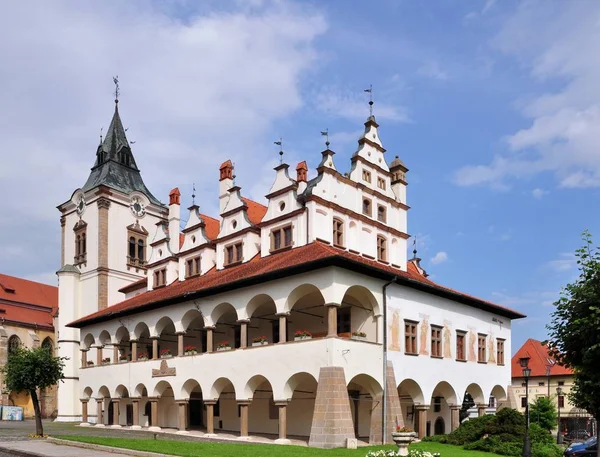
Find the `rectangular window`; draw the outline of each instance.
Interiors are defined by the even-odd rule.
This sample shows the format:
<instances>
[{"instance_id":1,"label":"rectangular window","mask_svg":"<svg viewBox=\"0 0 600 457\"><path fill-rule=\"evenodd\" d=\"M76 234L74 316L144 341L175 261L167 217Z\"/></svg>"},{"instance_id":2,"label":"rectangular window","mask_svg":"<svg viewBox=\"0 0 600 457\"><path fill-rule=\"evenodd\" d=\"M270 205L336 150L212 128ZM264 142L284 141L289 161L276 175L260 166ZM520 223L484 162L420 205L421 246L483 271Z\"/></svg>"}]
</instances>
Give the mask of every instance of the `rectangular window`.
<instances>
[{"instance_id":1,"label":"rectangular window","mask_svg":"<svg viewBox=\"0 0 600 457\"><path fill-rule=\"evenodd\" d=\"M442 357L442 327L431 326L431 357Z\"/></svg>"},{"instance_id":2,"label":"rectangular window","mask_svg":"<svg viewBox=\"0 0 600 457\"><path fill-rule=\"evenodd\" d=\"M154 273L154 287L161 287L166 285L166 268L162 268L164 269L156 270Z\"/></svg>"},{"instance_id":3,"label":"rectangular window","mask_svg":"<svg viewBox=\"0 0 600 457\"><path fill-rule=\"evenodd\" d=\"M242 261L243 257L243 244L244 243L240 242L235 244L230 245L225 248L225 265L235 264Z\"/></svg>"},{"instance_id":4,"label":"rectangular window","mask_svg":"<svg viewBox=\"0 0 600 457\"><path fill-rule=\"evenodd\" d=\"M410 354L417 354L417 329L418 323L413 321L405 321L405 353Z\"/></svg>"},{"instance_id":5,"label":"rectangular window","mask_svg":"<svg viewBox=\"0 0 600 457\"><path fill-rule=\"evenodd\" d=\"M387 240L383 237L378 235L377 240L377 259L380 261L387 261Z\"/></svg>"},{"instance_id":6,"label":"rectangular window","mask_svg":"<svg viewBox=\"0 0 600 457\"><path fill-rule=\"evenodd\" d=\"M378 205L377 218L379 222L386 223L387 219L385 206L381 205Z\"/></svg>"},{"instance_id":7,"label":"rectangular window","mask_svg":"<svg viewBox=\"0 0 600 457\"><path fill-rule=\"evenodd\" d=\"M370 217L372 213L371 212L371 200L367 198L364 198L363 201L362 211L363 215L369 216Z\"/></svg>"},{"instance_id":8,"label":"rectangular window","mask_svg":"<svg viewBox=\"0 0 600 457\"><path fill-rule=\"evenodd\" d=\"M437 396L432 400L434 400L433 404L434 408L434 412L441 412L442 397Z\"/></svg>"},{"instance_id":9,"label":"rectangular window","mask_svg":"<svg viewBox=\"0 0 600 457\"><path fill-rule=\"evenodd\" d=\"M334 219L333 222L333 243L335 246L339 246L343 247L344 245L343 232L343 223L344 222L339 219Z\"/></svg>"},{"instance_id":10,"label":"rectangular window","mask_svg":"<svg viewBox=\"0 0 600 457\"><path fill-rule=\"evenodd\" d=\"M466 360L465 353L465 337L466 333L464 332L458 332L457 330L456 341L456 359L462 361Z\"/></svg>"},{"instance_id":11,"label":"rectangular window","mask_svg":"<svg viewBox=\"0 0 600 457\"><path fill-rule=\"evenodd\" d=\"M378 177L377 181L378 187L379 188L383 190L387 189L386 188L386 182L384 178Z\"/></svg>"},{"instance_id":12,"label":"rectangular window","mask_svg":"<svg viewBox=\"0 0 600 457\"><path fill-rule=\"evenodd\" d=\"M186 278L192 277L200 274L200 256L186 260Z\"/></svg>"},{"instance_id":13,"label":"rectangular window","mask_svg":"<svg viewBox=\"0 0 600 457\"><path fill-rule=\"evenodd\" d=\"M87 245L86 234L86 230L87 224L81 220L75 225L74 231L75 233L75 249L74 264L77 265L81 264L86 263Z\"/></svg>"},{"instance_id":14,"label":"rectangular window","mask_svg":"<svg viewBox=\"0 0 600 457\"><path fill-rule=\"evenodd\" d=\"M561 396L558 396L558 407L563 408L565 407L565 397L563 395L559 395Z\"/></svg>"},{"instance_id":15,"label":"rectangular window","mask_svg":"<svg viewBox=\"0 0 600 457\"><path fill-rule=\"evenodd\" d=\"M482 363L486 363L486 341L487 335L483 334L478 334L478 362Z\"/></svg>"},{"instance_id":16,"label":"rectangular window","mask_svg":"<svg viewBox=\"0 0 600 457\"><path fill-rule=\"evenodd\" d=\"M346 333L351 333L351 307L338 307L337 310L337 334Z\"/></svg>"},{"instance_id":17,"label":"rectangular window","mask_svg":"<svg viewBox=\"0 0 600 457\"><path fill-rule=\"evenodd\" d=\"M499 365L503 365L505 364L504 357L504 340L498 339L497 342L497 364Z\"/></svg>"},{"instance_id":18,"label":"rectangular window","mask_svg":"<svg viewBox=\"0 0 600 457\"><path fill-rule=\"evenodd\" d=\"M545 386L545 382L539 382L538 385L542 387Z\"/></svg>"},{"instance_id":19,"label":"rectangular window","mask_svg":"<svg viewBox=\"0 0 600 457\"><path fill-rule=\"evenodd\" d=\"M564 386L564 381L558 381L558 386Z\"/></svg>"},{"instance_id":20,"label":"rectangular window","mask_svg":"<svg viewBox=\"0 0 600 457\"><path fill-rule=\"evenodd\" d=\"M282 228L274 229L271 233L271 251L275 251L292 246L292 226L287 226Z\"/></svg>"},{"instance_id":21,"label":"rectangular window","mask_svg":"<svg viewBox=\"0 0 600 457\"><path fill-rule=\"evenodd\" d=\"M370 183L371 181L371 172L364 169L362 171L362 175L363 181Z\"/></svg>"},{"instance_id":22,"label":"rectangular window","mask_svg":"<svg viewBox=\"0 0 600 457\"><path fill-rule=\"evenodd\" d=\"M521 397L521 407L524 408L527 406L527 398L525 397Z\"/></svg>"}]
</instances>

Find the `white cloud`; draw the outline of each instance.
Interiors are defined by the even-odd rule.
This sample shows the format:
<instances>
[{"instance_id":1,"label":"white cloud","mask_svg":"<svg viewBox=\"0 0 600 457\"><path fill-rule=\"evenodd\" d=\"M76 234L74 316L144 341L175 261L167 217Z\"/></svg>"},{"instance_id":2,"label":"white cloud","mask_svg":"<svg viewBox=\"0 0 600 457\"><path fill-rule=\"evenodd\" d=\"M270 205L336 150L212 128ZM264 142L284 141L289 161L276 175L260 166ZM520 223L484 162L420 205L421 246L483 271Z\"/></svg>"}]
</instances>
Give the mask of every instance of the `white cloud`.
<instances>
[{"instance_id":1,"label":"white cloud","mask_svg":"<svg viewBox=\"0 0 600 457\"><path fill-rule=\"evenodd\" d=\"M548 291L538 291L528 291L513 295L514 294L509 294L505 291L498 291L492 292L492 300L497 303L505 306L522 308L523 307L540 305L543 306L550 306L559 296L558 292L548 290Z\"/></svg>"},{"instance_id":2,"label":"white cloud","mask_svg":"<svg viewBox=\"0 0 600 457\"><path fill-rule=\"evenodd\" d=\"M437 265L446 262L449 258L447 253L443 251L439 251L432 257L430 261L433 265Z\"/></svg>"},{"instance_id":3,"label":"white cloud","mask_svg":"<svg viewBox=\"0 0 600 457\"><path fill-rule=\"evenodd\" d=\"M483 184L498 188L506 188L512 181L543 172L550 172L554 174L560 187L578 188L600 186L600 150L597 146L600 142L600 62L597 58L597 50L600 45L600 2L551 2L533 0L522 3L505 24L493 44L507 55L520 61L529 72L533 80L540 82L552 82L556 89L519 102L520 111L528 121L528 126L512 133L506 139L507 152L495 156L489 165L470 165L457 171L454 182L463 186Z\"/></svg>"},{"instance_id":4,"label":"white cloud","mask_svg":"<svg viewBox=\"0 0 600 457\"><path fill-rule=\"evenodd\" d=\"M310 6L275 1L255 3L251 8L229 5L223 10L192 12L184 19L149 3L77 2L20 2L6 4L0 17L0 53L7 64L0 71L0 149L3 155L0 170L0 194L11 197L0 200L0 213L12 215L1 220L0 252L11 258L11 271L16 274L42 274L58 267L60 234L59 215L54 207L67 200L75 189L83 185L94 160L101 126L107 127L113 112L111 76L118 74L121 81L120 111L130 140L136 140L133 151L148 188L163 202L172 187L190 188L196 182L198 201L204 211L213 212L217 205L217 164L230 157L239 166L238 181L244 193L261 199L271 183L250 187L254 180L253 165L269 161L272 123L292 114L304 104L299 88L304 74L313 71L317 56L313 40L327 29L326 19ZM36 258L36 271L32 271L31 259Z\"/></svg>"},{"instance_id":5,"label":"white cloud","mask_svg":"<svg viewBox=\"0 0 600 457\"><path fill-rule=\"evenodd\" d=\"M539 188L535 188L532 192L532 196L537 199L541 199L544 195L549 194L547 193L549 192Z\"/></svg>"},{"instance_id":6,"label":"white cloud","mask_svg":"<svg viewBox=\"0 0 600 457\"><path fill-rule=\"evenodd\" d=\"M424 77L440 81L444 81L448 79L448 73L442 69L440 65L437 61L429 61L420 66L417 70L417 74Z\"/></svg>"},{"instance_id":7,"label":"white cloud","mask_svg":"<svg viewBox=\"0 0 600 457\"><path fill-rule=\"evenodd\" d=\"M558 258L550 261L545 264L545 268L546 267L556 272L565 272L570 271L576 268L577 264L577 260L576 256L572 253L561 253Z\"/></svg>"}]
</instances>

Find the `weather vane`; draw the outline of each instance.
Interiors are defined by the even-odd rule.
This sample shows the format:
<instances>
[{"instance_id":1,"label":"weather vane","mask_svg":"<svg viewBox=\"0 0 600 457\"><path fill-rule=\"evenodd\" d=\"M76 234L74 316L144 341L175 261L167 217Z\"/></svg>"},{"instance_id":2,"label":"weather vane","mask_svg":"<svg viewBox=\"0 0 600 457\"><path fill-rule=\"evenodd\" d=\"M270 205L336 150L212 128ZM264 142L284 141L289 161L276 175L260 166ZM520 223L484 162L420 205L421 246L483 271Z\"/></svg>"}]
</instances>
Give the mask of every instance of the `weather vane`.
<instances>
[{"instance_id":1,"label":"weather vane","mask_svg":"<svg viewBox=\"0 0 600 457\"><path fill-rule=\"evenodd\" d=\"M235 185L235 181L236 177L235 170L235 162L233 162L232 165L232 180L234 187Z\"/></svg>"},{"instance_id":2,"label":"weather vane","mask_svg":"<svg viewBox=\"0 0 600 457\"><path fill-rule=\"evenodd\" d=\"M326 137L326 141L325 143L328 150L330 145L329 138L328 128L324 130L326 131L321 131L321 135Z\"/></svg>"},{"instance_id":3,"label":"weather vane","mask_svg":"<svg viewBox=\"0 0 600 457\"><path fill-rule=\"evenodd\" d=\"M195 187L195 183L193 183L192 201L192 204L195 205L195 195L196 197L195 193L196 191Z\"/></svg>"},{"instance_id":4,"label":"weather vane","mask_svg":"<svg viewBox=\"0 0 600 457\"><path fill-rule=\"evenodd\" d=\"M417 236L415 236L413 242L413 258L416 259L417 257Z\"/></svg>"},{"instance_id":5,"label":"weather vane","mask_svg":"<svg viewBox=\"0 0 600 457\"><path fill-rule=\"evenodd\" d=\"M101 127L100 139L100 143L104 142L103 141L103 127Z\"/></svg>"},{"instance_id":6,"label":"weather vane","mask_svg":"<svg viewBox=\"0 0 600 457\"><path fill-rule=\"evenodd\" d=\"M280 164L284 163L283 162L283 153L284 155L282 144L282 139L281 136L279 141L275 141L274 144L279 146L280 148L279 154L280 156Z\"/></svg>"},{"instance_id":7,"label":"weather vane","mask_svg":"<svg viewBox=\"0 0 600 457\"><path fill-rule=\"evenodd\" d=\"M364 89L364 92L369 93L369 102L370 116L374 115L373 114L373 104L374 104L373 100L373 96L372 85L370 85L368 89Z\"/></svg>"},{"instance_id":8,"label":"weather vane","mask_svg":"<svg viewBox=\"0 0 600 457\"><path fill-rule=\"evenodd\" d=\"M112 78L115 85L115 89L114 93L115 97L115 103L118 103L118 101L120 93L118 76L116 76Z\"/></svg>"}]
</instances>

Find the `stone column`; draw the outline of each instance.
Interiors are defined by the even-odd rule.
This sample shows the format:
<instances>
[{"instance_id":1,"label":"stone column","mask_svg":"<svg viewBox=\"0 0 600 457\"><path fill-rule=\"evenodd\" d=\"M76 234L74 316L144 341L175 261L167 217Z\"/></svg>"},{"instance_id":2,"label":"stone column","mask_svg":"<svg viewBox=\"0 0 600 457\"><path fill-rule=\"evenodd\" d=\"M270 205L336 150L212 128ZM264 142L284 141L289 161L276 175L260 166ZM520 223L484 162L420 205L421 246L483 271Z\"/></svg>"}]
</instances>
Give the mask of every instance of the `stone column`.
<instances>
[{"instance_id":1,"label":"stone column","mask_svg":"<svg viewBox=\"0 0 600 457\"><path fill-rule=\"evenodd\" d=\"M87 367L87 354L88 350L86 349L82 349L81 352L81 367L83 368Z\"/></svg>"},{"instance_id":2,"label":"stone column","mask_svg":"<svg viewBox=\"0 0 600 457\"><path fill-rule=\"evenodd\" d=\"M97 200L98 210L98 232L99 236L98 241L98 308L100 310L107 308L108 304L108 257L109 243L108 214L111 203L107 198L102 197Z\"/></svg>"},{"instance_id":3,"label":"stone column","mask_svg":"<svg viewBox=\"0 0 600 457\"><path fill-rule=\"evenodd\" d=\"M207 417L207 433L204 435L214 436L214 406L217 402L217 400L204 400L204 404L206 405Z\"/></svg>"},{"instance_id":4,"label":"stone column","mask_svg":"<svg viewBox=\"0 0 600 457\"><path fill-rule=\"evenodd\" d=\"M103 351L103 350L102 346L97 346L97 364L98 366L102 365Z\"/></svg>"},{"instance_id":5,"label":"stone column","mask_svg":"<svg viewBox=\"0 0 600 457\"><path fill-rule=\"evenodd\" d=\"M176 402L178 405L178 432L185 432L187 427L187 410L188 400L177 400Z\"/></svg>"},{"instance_id":6,"label":"stone column","mask_svg":"<svg viewBox=\"0 0 600 457\"><path fill-rule=\"evenodd\" d=\"M210 327L206 327L207 337L207 345L206 352L211 354L214 350L213 337L214 326Z\"/></svg>"},{"instance_id":7,"label":"stone column","mask_svg":"<svg viewBox=\"0 0 600 457\"><path fill-rule=\"evenodd\" d=\"M103 421L103 416L102 412L104 400L103 398L98 398L97 400L96 398L97 404L97 422L96 426L100 426L102 427L104 426Z\"/></svg>"},{"instance_id":8,"label":"stone column","mask_svg":"<svg viewBox=\"0 0 600 457\"><path fill-rule=\"evenodd\" d=\"M118 399L112 399L113 409L113 423L112 427L117 428L121 427L120 426L119 415L119 410L120 400Z\"/></svg>"},{"instance_id":9,"label":"stone column","mask_svg":"<svg viewBox=\"0 0 600 457\"><path fill-rule=\"evenodd\" d=\"M414 407L415 412L416 416L416 420L415 422L417 430L418 438L421 439L425 437L427 432L427 413L430 408L430 405L419 405Z\"/></svg>"},{"instance_id":10,"label":"stone column","mask_svg":"<svg viewBox=\"0 0 600 457\"><path fill-rule=\"evenodd\" d=\"M150 357L154 360L159 359L158 348L158 337L153 337L151 338L152 342L152 357Z\"/></svg>"},{"instance_id":11,"label":"stone column","mask_svg":"<svg viewBox=\"0 0 600 457\"><path fill-rule=\"evenodd\" d=\"M248 326L249 320L239 320L236 322L240 324L240 348L246 348L248 343Z\"/></svg>"},{"instance_id":12,"label":"stone column","mask_svg":"<svg viewBox=\"0 0 600 457\"><path fill-rule=\"evenodd\" d=\"M139 424L139 410L140 398L135 397L131 397L131 399L133 407L133 420L132 429L137 429L141 428Z\"/></svg>"},{"instance_id":13,"label":"stone column","mask_svg":"<svg viewBox=\"0 0 600 457\"><path fill-rule=\"evenodd\" d=\"M405 425L401 406L398 394L393 365L392 361L388 361L386 373L387 393L387 403L385 411L386 417L386 432L384 437L382 437L383 419L383 393L377 394L373 399L373 406L371 412L369 443L374 444L388 444L393 442L391 434L394 432L397 426L402 427Z\"/></svg>"},{"instance_id":14,"label":"stone column","mask_svg":"<svg viewBox=\"0 0 600 457\"><path fill-rule=\"evenodd\" d=\"M451 431L455 430L459 427L460 423L460 412L461 406L459 405L452 405L451 407L450 405L451 415Z\"/></svg>"},{"instance_id":15,"label":"stone column","mask_svg":"<svg viewBox=\"0 0 600 457\"><path fill-rule=\"evenodd\" d=\"M132 345L131 348L131 360L133 361L137 361L137 340L131 340Z\"/></svg>"},{"instance_id":16,"label":"stone column","mask_svg":"<svg viewBox=\"0 0 600 457\"><path fill-rule=\"evenodd\" d=\"M177 335L178 343L178 357L182 357L184 354L184 338L185 332L177 332L176 335Z\"/></svg>"},{"instance_id":17,"label":"stone column","mask_svg":"<svg viewBox=\"0 0 600 457\"><path fill-rule=\"evenodd\" d=\"M275 315L280 318L279 319L279 339L278 343L285 343L287 340L287 319L288 313L279 313Z\"/></svg>"},{"instance_id":18,"label":"stone column","mask_svg":"<svg viewBox=\"0 0 600 457\"><path fill-rule=\"evenodd\" d=\"M337 337L337 312L339 305L334 303L326 304L328 313L328 330L327 337Z\"/></svg>"},{"instance_id":19,"label":"stone column","mask_svg":"<svg viewBox=\"0 0 600 457\"><path fill-rule=\"evenodd\" d=\"M240 437L243 438L248 437L248 407L252 400L238 400L237 403L240 408Z\"/></svg>"},{"instance_id":20,"label":"stone column","mask_svg":"<svg viewBox=\"0 0 600 457\"><path fill-rule=\"evenodd\" d=\"M149 430L160 430L160 427L158 425L158 402L159 398L157 397L149 397L148 400L151 404L151 412L150 423L153 424L149 428Z\"/></svg>"},{"instance_id":21,"label":"stone column","mask_svg":"<svg viewBox=\"0 0 600 457\"><path fill-rule=\"evenodd\" d=\"M278 428L279 436L275 443L282 444L287 444L291 442L287 438L287 409L288 401L275 401L274 403L278 408L278 417L279 415Z\"/></svg>"},{"instance_id":22,"label":"stone column","mask_svg":"<svg viewBox=\"0 0 600 457\"><path fill-rule=\"evenodd\" d=\"M82 417L82 423L83 423L87 425L88 423L88 399L81 399Z\"/></svg>"},{"instance_id":23,"label":"stone column","mask_svg":"<svg viewBox=\"0 0 600 457\"><path fill-rule=\"evenodd\" d=\"M478 412L478 416L481 417L486 415L487 405L483 404L478 404L477 407Z\"/></svg>"},{"instance_id":24,"label":"stone column","mask_svg":"<svg viewBox=\"0 0 600 457\"><path fill-rule=\"evenodd\" d=\"M113 344L113 363L119 363L119 345L115 344L114 346Z\"/></svg>"}]
</instances>

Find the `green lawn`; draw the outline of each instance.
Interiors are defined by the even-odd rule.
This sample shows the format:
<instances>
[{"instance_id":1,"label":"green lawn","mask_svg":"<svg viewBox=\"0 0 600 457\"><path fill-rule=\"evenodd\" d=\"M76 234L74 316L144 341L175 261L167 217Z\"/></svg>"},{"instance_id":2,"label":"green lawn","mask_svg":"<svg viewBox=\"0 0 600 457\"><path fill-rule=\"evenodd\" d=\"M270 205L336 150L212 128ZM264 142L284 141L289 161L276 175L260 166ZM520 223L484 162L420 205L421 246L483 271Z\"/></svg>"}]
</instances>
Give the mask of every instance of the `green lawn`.
<instances>
[{"instance_id":1,"label":"green lawn","mask_svg":"<svg viewBox=\"0 0 600 457\"><path fill-rule=\"evenodd\" d=\"M382 449L381 445L377 447L361 448L357 450L338 449L326 450L295 446L289 446L258 444L217 443L164 440L120 438L112 438L85 436L60 436L59 438L75 441L143 451L147 451L186 457L195 457L200 455L204 457L306 457L310 456L333 457L364 457L369 449ZM419 449L441 453L441 457L501 457L494 454L475 451L466 451L460 447L429 442L415 444L410 446ZM386 447L394 450L395 446L386 446Z\"/></svg>"}]
</instances>

